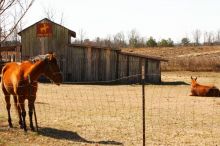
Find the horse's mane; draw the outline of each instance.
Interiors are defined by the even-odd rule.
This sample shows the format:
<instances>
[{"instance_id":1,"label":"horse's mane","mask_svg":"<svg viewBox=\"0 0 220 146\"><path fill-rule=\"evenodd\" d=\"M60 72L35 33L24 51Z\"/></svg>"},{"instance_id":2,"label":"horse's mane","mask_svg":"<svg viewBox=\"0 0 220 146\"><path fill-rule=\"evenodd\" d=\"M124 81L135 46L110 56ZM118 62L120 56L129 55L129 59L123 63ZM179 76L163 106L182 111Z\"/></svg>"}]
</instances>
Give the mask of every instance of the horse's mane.
<instances>
[{"instance_id":1,"label":"horse's mane","mask_svg":"<svg viewBox=\"0 0 220 146\"><path fill-rule=\"evenodd\" d=\"M48 55L48 54L44 55L39 55L29 58L29 61L33 62L40 61L44 61Z\"/></svg>"}]
</instances>

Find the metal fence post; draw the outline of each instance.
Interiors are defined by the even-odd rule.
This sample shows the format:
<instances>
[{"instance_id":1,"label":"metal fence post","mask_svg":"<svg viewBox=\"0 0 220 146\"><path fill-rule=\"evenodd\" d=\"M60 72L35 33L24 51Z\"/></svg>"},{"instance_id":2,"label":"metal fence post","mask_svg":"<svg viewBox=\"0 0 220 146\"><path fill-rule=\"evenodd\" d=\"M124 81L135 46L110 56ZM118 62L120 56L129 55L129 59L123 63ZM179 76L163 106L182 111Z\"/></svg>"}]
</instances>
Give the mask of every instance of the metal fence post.
<instances>
[{"instance_id":1,"label":"metal fence post","mask_svg":"<svg viewBox=\"0 0 220 146\"><path fill-rule=\"evenodd\" d=\"M145 64L144 59L142 59L142 63L141 68L142 69L141 72L142 86L142 111L143 113L142 112L143 120L143 146L147 145L146 144L145 133Z\"/></svg>"}]
</instances>

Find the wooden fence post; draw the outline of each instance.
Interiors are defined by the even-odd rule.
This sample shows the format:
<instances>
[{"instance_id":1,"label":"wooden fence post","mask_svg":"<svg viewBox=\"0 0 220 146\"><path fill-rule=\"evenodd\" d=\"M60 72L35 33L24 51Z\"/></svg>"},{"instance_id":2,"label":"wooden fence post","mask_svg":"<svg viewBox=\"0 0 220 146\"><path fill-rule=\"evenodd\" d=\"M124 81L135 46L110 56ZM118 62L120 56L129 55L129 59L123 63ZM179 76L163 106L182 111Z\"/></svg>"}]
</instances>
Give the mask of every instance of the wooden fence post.
<instances>
[{"instance_id":1,"label":"wooden fence post","mask_svg":"<svg viewBox=\"0 0 220 146\"><path fill-rule=\"evenodd\" d=\"M143 146L147 145L146 144L145 133L145 64L144 59L142 59L141 72L142 86L142 109L143 123Z\"/></svg>"}]
</instances>

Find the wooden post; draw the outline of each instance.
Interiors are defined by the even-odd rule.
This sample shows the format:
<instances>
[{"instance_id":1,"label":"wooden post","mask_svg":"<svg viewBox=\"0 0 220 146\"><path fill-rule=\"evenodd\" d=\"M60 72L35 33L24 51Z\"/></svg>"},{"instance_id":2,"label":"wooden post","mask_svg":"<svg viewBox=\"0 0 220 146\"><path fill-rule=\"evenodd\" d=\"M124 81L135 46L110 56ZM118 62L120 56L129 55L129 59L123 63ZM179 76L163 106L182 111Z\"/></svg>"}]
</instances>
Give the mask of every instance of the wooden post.
<instances>
[{"instance_id":1,"label":"wooden post","mask_svg":"<svg viewBox=\"0 0 220 146\"><path fill-rule=\"evenodd\" d=\"M106 73L105 80L109 81L111 79L110 76L111 75L110 70L110 59L111 55L110 57L111 54L110 49L105 50L106 52L105 58L106 60L106 64L105 65L106 69Z\"/></svg>"},{"instance_id":2,"label":"wooden post","mask_svg":"<svg viewBox=\"0 0 220 146\"><path fill-rule=\"evenodd\" d=\"M143 123L143 146L147 145L146 144L145 135L145 63L143 58L141 62L142 62L142 67L140 68L142 68L141 72L142 80L142 109Z\"/></svg>"},{"instance_id":3,"label":"wooden post","mask_svg":"<svg viewBox=\"0 0 220 146\"><path fill-rule=\"evenodd\" d=\"M93 48L89 47L87 49L87 54L86 58L87 56L87 61L89 61L85 64L87 64L87 76L86 74L87 78L87 81L92 81L92 74L91 70L92 62L92 49Z\"/></svg>"},{"instance_id":4,"label":"wooden post","mask_svg":"<svg viewBox=\"0 0 220 146\"><path fill-rule=\"evenodd\" d=\"M116 51L116 70L115 79L118 79L119 77L119 53L120 52Z\"/></svg>"}]
</instances>

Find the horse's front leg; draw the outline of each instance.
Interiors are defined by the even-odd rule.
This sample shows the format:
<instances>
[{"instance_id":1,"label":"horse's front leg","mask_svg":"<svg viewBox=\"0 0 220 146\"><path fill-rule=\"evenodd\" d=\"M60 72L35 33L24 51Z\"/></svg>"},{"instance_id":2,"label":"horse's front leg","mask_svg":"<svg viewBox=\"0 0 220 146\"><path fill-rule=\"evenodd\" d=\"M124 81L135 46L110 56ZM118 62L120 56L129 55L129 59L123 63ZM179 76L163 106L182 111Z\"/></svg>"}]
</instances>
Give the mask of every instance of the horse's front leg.
<instances>
[{"instance_id":1,"label":"horse's front leg","mask_svg":"<svg viewBox=\"0 0 220 146\"><path fill-rule=\"evenodd\" d=\"M19 102L19 106L21 110L22 122L23 127L25 132L27 131L25 118L26 116L26 114L24 102L25 99L24 96L19 96L18 98Z\"/></svg>"},{"instance_id":2,"label":"horse's front leg","mask_svg":"<svg viewBox=\"0 0 220 146\"><path fill-rule=\"evenodd\" d=\"M13 127L11 117L10 110L11 106L10 101L10 95L5 95L6 107L8 114L8 123L10 128L12 128Z\"/></svg>"},{"instance_id":3,"label":"horse's front leg","mask_svg":"<svg viewBox=\"0 0 220 146\"><path fill-rule=\"evenodd\" d=\"M32 97L31 95L28 101L29 113L30 127L32 131L35 131L35 129L33 125L33 117L32 119L33 116L34 104L36 97L36 95L32 95Z\"/></svg>"}]
</instances>

